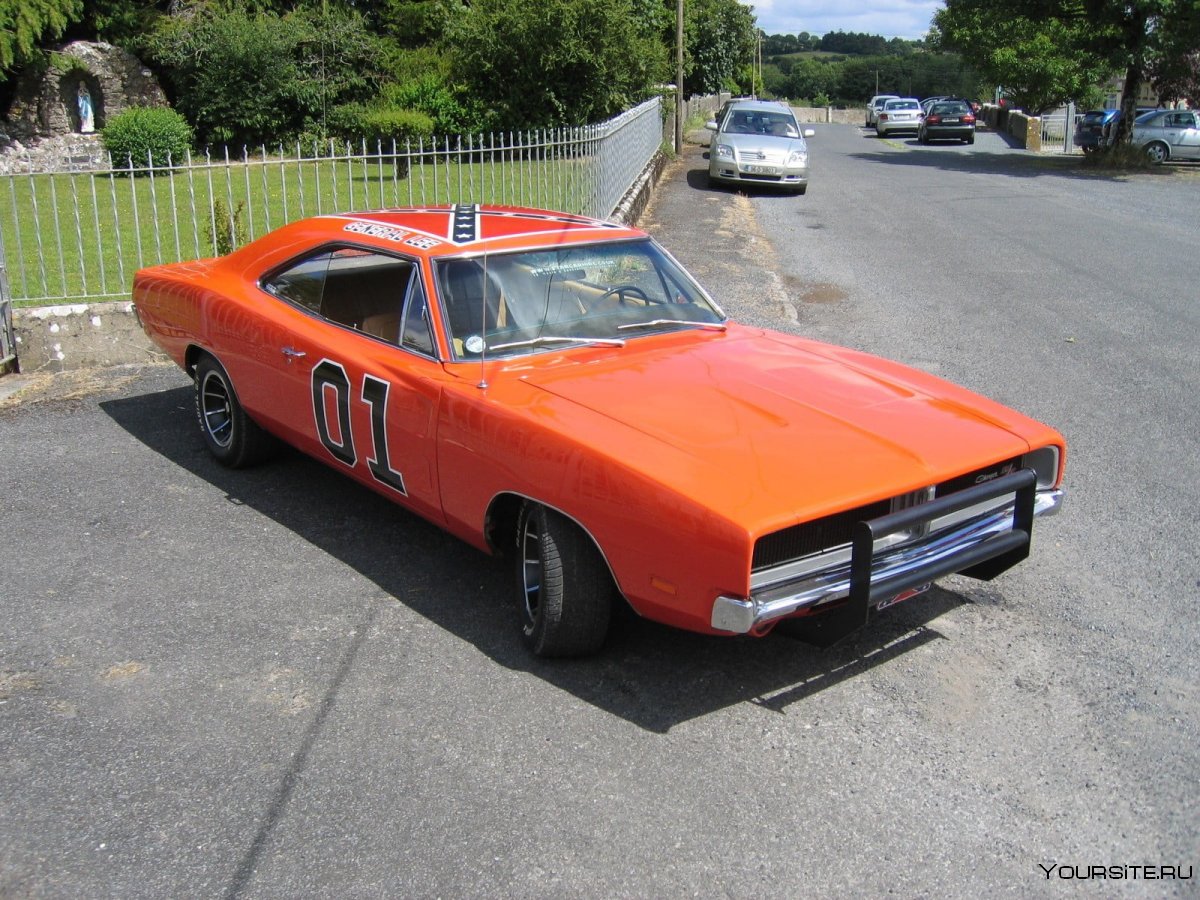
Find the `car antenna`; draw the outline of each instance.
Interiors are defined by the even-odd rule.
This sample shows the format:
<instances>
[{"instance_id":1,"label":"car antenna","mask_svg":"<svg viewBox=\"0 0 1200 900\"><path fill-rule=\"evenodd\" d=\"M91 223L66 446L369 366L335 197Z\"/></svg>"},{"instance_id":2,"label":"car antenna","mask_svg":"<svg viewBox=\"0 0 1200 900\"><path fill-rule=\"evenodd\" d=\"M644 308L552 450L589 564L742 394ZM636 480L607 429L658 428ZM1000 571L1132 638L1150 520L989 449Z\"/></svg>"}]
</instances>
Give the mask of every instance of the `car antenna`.
<instances>
[{"instance_id":1,"label":"car antenna","mask_svg":"<svg viewBox=\"0 0 1200 900\"><path fill-rule=\"evenodd\" d=\"M487 347L486 338L487 303L487 293L489 281L488 274L488 256L486 251L482 257L483 263L483 288L481 294L481 336L480 365L480 379L476 387L484 391L489 387L486 377L486 351Z\"/></svg>"}]
</instances>

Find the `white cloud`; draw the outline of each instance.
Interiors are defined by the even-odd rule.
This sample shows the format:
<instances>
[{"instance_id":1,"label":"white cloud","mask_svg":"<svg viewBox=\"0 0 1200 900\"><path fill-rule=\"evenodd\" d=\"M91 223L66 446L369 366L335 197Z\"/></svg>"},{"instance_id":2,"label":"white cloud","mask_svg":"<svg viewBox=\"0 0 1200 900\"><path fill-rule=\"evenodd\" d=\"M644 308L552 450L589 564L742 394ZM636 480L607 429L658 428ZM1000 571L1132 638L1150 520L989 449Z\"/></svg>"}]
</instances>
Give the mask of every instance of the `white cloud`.
<instances>
[{"instance_id":1,"label":"white cloud","mask_svg":"<svg viewBox=\"0 0 1200 900\"><path fill-rule=\"evenodd\" d=\"M928 30L934 12L944 4L937 0L840 0L758 0L751 4L759 26L766 34L796 34L806 31L817 36L834 31L857 32L910 39L921 39Z\"/></svg>"}]
</instances>

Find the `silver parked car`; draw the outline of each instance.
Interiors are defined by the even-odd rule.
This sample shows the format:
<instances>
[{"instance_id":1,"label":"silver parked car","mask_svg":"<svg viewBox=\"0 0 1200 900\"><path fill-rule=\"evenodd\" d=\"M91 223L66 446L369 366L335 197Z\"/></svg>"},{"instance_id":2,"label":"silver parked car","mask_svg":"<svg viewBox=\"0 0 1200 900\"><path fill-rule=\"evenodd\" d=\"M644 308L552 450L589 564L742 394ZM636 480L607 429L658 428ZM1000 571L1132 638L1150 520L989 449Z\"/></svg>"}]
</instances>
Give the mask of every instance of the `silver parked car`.
<instances>
[{"instance_id":1,"label":"silver parked car","mask_svg":"<svg viewBox=\"0 0 1200 900\"><path fill-rule=\"evenodd\" d=\"M917 134L923 115L919 101L914 98L900 98L887 100L878 114L875 126L878 137L883 137L893 132L906 131Z\"/></svg>"},{"instance_id":2,"label":"silver parked car","mask_svg":"<svg viewBox=\"0 0 1200 900\"><path fill-rule=\"evenodd\" d=\"M1135 120L1132 133L1132 140L1135 145L1143 148L1150 158L1156 162L1161 163L1169 159L1183 159L1200 160L1200 112L1193 110L1160 110L1144 114Z\"/></svg>"},{"instance_id":3,"label":"silver parked car","mask_svg":"<svg viewBox=\"0 0 1200 900\"><path fill-rule=\"evenodd\" d=\"M706 126L713 133L709 154L709 181L713 183L772 185L790 189L798 194L805 194L808 183L808 150L805 139L816 134L813 129L801 130L790 108L785 104L767 101L739 101L730 104L721 119L708 122Z\"/></svg>"}]
</instances>

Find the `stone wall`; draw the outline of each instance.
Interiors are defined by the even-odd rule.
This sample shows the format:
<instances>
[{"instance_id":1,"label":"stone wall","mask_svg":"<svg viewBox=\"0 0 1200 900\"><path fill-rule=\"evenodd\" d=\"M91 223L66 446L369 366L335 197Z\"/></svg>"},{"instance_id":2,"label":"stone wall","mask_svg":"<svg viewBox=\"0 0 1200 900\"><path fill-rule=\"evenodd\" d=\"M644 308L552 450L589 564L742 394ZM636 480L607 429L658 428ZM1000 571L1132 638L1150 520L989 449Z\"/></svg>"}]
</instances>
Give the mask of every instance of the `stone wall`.
<instances>
[{"instance_id":1,"label":"stone wall","mask_svg":"<svg viewBox=\"0 0 1200 900\"><path fill-rule=\"evenodd\" d=\"M862 125L865 121L865 108L838 109L831 107L792 107L799 123L803 124L820 123L847 124Z\"/></svg>"},{"instance_id":2,"label":"stone wall","mask_svg":"<svg viewBox=\"0 0 1200 900\"><path fill-rule=\"evenodd\" d=\"M165 95L150 70L129 53L108 43L75 41L48 55L48 63L42 66L30 66L18 80L14 100L8 111L4 128L10 140L23 141L85 132L89 130L81 120L78 99L80 86L84 86L91 100L92 112L91 131L100 131L111 117L132 106L167 106Z\"/></svg>"}]
</instances>

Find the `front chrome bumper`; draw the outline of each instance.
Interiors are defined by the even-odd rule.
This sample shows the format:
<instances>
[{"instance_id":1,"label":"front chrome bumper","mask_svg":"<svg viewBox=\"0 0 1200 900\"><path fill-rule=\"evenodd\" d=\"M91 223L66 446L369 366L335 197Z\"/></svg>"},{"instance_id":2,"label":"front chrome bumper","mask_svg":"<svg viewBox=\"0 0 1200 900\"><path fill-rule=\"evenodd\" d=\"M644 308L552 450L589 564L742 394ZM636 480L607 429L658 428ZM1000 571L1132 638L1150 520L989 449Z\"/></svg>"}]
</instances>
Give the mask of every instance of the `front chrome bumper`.
<instances>
[{"instance_id":1,"label":"front chrome bumper","mask_svg":"<svg viewBox=\"0 0 1200 900\"><path fill-rule=\"evenodd\" d=\"M852 544L828 550L811 558L809 567L784 580L756 586L748 599L720 595L713 604L711 624L715 630L746 634L798 611L849 597L865 621L869 608L953 572L989 580L1028 556L1033 517L1056 514L1065 496L1061 489L1036 490L1036 475L1027 468L1002 478L879 518L858 523Z\"/></svg>"}]
</instances>

